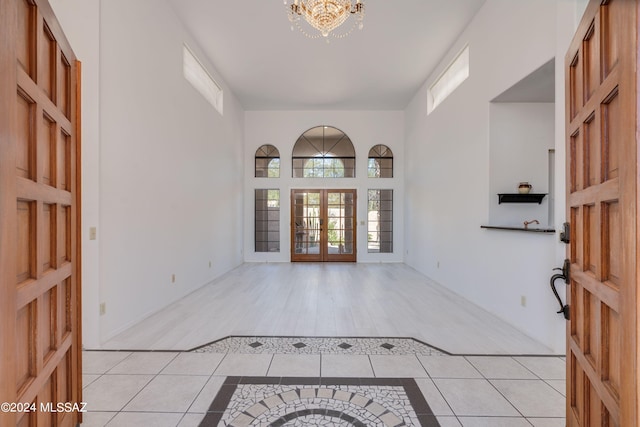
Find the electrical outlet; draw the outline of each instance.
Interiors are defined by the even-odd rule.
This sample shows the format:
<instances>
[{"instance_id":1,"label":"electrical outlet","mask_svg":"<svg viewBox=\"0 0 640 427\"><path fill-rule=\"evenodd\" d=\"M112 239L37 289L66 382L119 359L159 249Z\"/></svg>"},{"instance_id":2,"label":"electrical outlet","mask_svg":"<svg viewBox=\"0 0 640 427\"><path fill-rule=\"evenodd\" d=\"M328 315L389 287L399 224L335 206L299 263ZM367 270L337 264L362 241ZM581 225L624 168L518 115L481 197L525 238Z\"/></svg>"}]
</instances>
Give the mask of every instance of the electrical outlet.
<instances>
[{"instance_id":1,"label":"electrical outlet","mask_svg":"<svg viewBox=\"0 0 640 427\"><path fill-rule=\"evenodd\" d=\"M171 278L171 282L174 283L176 282L176 275L174 274L172 274Z\"/></svg>"},{"instance_id":2,"label":"electrical outlet","mask_svg":"<svg viewBox=\"0 0 640 427\"><path fill-rule=\"evenodd\" d=\"M440 267L440 261L437 261L436 265L439 270Z\"/></svg>"},{"instance_id":3,"label":"electrical outlet","mask_svg":"<svg viewBox=\"0 0 640 427\"><path fill-rule=\"evenodd\" d=\"M527 297L523 295L522 297L521 295L521 305L522 307L526 307L526 302L527 304L526 298Z\"/></svg>"},{"instance_id":4,"label":"electrical outlet","mask_svg":"<svg viewBox=\"0 0 640 427\"><path fill-rule=\"evenodd\" d=\"M208 261L210 262L208 264L210 269L212 266L212 261Z\"/></svg>"},{"instance_id":5,"label":"electrical outlet","mask_svg":"<svg viewBox=\"0 0 640 427\"><path fill-rule=\"evenodd\" d=\"M106 313L106 303L102 302L104 303L100 303L99 308L99 314L101 315L105 315Z\"/></svg>"}]
</instances>

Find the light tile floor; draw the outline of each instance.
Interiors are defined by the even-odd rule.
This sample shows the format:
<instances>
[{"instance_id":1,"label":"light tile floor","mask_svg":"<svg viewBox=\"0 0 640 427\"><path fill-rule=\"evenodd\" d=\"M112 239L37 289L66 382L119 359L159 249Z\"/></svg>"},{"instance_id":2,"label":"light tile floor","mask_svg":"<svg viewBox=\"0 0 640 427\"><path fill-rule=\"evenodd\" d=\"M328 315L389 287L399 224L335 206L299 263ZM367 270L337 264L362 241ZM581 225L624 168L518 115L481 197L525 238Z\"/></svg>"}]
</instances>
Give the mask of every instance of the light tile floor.
<instances>
[{"instance_id":1,"label":"light tile floor","mask_svg":"<svg viewBox=\"0 0 640 427\"><path fill-rule=\"evenodd\" d=\"M510 427L527 426L556 427L564 426L564 397L565 362L563 357L461 356L410 354L295 354L269 353L253 354L234 352L218 353L93 351L84 351L83 356L83 400L88 403L82 426L198 426L227 376L371 377L414 378L441 426L471 426Z\"/></svg>"}]
</instances>

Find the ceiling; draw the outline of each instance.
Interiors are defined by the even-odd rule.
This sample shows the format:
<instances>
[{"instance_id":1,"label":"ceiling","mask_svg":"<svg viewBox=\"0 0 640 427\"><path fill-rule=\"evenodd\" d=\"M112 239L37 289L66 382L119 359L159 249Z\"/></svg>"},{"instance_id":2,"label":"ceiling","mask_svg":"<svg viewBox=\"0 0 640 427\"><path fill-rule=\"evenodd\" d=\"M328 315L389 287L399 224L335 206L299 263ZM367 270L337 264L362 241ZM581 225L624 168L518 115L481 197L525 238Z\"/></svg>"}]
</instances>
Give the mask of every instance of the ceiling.
<instances>
[{"instance_id":1,"label":"ceiling","mask_svg":"<svg viewBox=\"0 0 640 427\"><path fill-rule=\"evenodd\" d=\"M283 0L168 0L191 35L239 100L245 110L403 110L485 0L365 0L366 10L363 30L354 32L342 39L309 39L296 29L292 33Z\"/></svg>"}]
</instances>

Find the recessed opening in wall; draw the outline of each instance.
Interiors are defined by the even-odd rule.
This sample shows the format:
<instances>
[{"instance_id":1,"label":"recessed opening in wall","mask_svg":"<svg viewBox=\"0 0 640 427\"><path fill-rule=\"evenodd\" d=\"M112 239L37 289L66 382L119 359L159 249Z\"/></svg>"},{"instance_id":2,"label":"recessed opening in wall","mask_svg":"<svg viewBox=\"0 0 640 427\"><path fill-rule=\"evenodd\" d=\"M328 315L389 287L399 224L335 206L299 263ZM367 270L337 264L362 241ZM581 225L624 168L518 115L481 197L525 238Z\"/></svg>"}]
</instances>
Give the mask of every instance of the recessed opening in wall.
<instances>
[{"instance_id":1,"label":"recessed opening in wall","mask_svg":"<svg viewBox=\"0 0 640 427\"><path fill-rule=\"evenodd\" d=\"M553 222L554 163L555 129L555 60L551 59L493 99L490 105L490 182L489 225L529 228L548 228ZM545 195L540 203L498 203L498 194L519 194L527 192Z\"/></svg>"},{"instance_id":2,"label":"recessed opening in wall","mask_svg":"<svg viewBox=\"0 0 640 427\"><path fill-rule=\"evenodd\" d=\"M469 77L469 46L467 45L453 60L443 72L428 89L427 110L428 115Z\"/></svg>"},{"instance_id":3,"label":"recessed opening in wall","mask_svg":"<svg viewBox=\"0 0 640 427\"><path fill-rule=\"evenodd\" d=\"M185 44L183 47L183 76L222 116L223 114L223 91L221 87L211 76L204 66L188 46Z\"/></svg>"}]
</instances>

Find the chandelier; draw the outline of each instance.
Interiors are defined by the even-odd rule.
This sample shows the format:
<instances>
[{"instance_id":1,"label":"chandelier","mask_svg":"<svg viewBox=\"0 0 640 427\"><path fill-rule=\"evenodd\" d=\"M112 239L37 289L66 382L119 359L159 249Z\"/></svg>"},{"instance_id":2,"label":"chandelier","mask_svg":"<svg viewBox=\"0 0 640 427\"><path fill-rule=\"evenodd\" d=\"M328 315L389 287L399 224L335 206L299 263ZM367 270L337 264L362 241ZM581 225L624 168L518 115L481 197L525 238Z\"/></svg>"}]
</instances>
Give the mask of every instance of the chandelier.
<instances>
[{"instance_id":1,"label":"chandelier","mask_svg":"<svg viewBox=\"0 0 640 427\"><path fill-rule=\"evenodd\" d=\"M363 29L364 7L364 3L358 0L353 5L352 0L293 0L291 4L284 0L284 2L288 9L288 17L292 24L292 31L295 26L308 37L313 38L321 36L317 34L310 34L301 27L299 23L302 16L307 22L307 23L320 32L323 37L328 37L330 34L335 37L341 38L347 35L356 27ZM338 35L331 32L339 27L348 19L351 14L355 16L354 23L350 29Z\"/></svg>"}]
</instances>

